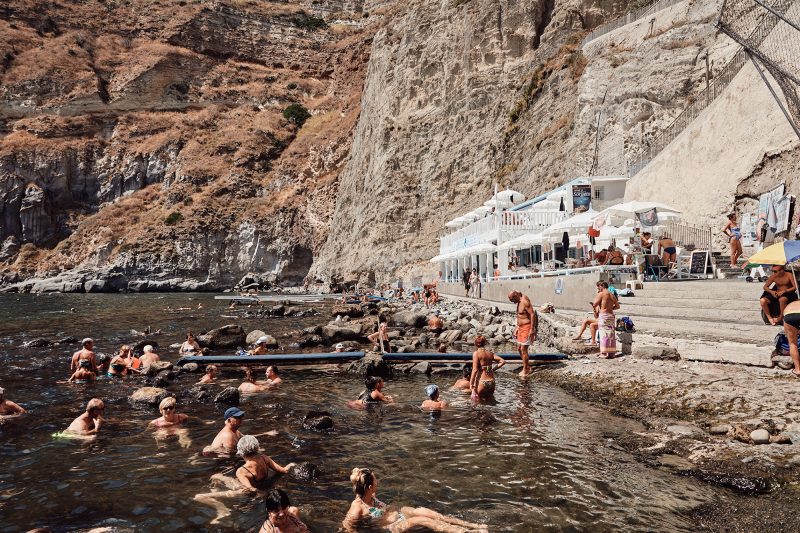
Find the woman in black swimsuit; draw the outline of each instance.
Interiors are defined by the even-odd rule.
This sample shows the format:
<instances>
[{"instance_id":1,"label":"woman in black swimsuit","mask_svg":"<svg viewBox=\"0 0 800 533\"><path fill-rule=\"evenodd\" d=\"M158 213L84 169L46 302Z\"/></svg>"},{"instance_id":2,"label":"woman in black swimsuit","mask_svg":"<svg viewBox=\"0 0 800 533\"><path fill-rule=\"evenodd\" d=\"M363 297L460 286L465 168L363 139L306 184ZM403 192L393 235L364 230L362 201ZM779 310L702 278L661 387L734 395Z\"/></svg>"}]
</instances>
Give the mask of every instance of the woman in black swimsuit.
<instances>
[{"instance_id":1,"label":"woman in black swimsuit","mask_svg":"<svg viewBox=\"0 0 800 533\"><path fill-rule=\"evenodd\" d=\"M244 488L251 491L264 490L268 489L268 483L272 472L277 473L286 474L295 463L290 463L285 467L278 464L266 455L260 454L260 446L256 437L251 435L244 435L239 441L237 445L237 454L242 457L245 461L244 465L236 470L236 477Z\"/></svg>"},{"instance_id":2,"label":"woman in black swimsuit","mask_svg":"<svg viewBox=\"0 0 800 533\"><path fill-rule=\"evenodd\" d=\"M623 256L621 252L613 246L609 245L608 249L608 253L606 257L605 264L610 265L623 265L625 261Z\"/></svg>"}]
</instances>

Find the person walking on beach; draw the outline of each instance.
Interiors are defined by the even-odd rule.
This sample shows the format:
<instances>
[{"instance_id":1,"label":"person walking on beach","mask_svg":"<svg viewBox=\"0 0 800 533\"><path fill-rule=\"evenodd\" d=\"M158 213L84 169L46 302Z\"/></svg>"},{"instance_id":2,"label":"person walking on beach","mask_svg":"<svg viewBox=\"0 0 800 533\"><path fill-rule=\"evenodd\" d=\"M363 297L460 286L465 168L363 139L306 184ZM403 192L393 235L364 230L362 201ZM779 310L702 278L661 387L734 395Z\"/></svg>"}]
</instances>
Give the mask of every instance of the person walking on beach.
<instances>
[{"instance_id":1,"label":"person walking on beach","mask_svg":"<svg viewBox=\"0 0 800 533\"><path fill-rule=\"evenodd\" d=\"M763 286L764 291L760 298L760 305L766 317L772 325L778 325L783 319L785 308L791 303L798 300L796 280L793 272L786 271L785 266L781 265L774 265L772 268L772 273ZM773 317L770 309L772 305L777 303L779 306L779 315Z\"/></svg>"},{"instance_id":2,"label":"person walking on beach","mask_svg":"<svg viewBox=\"0 0 800 533\"><path fill-rule=\"evenodd\" d=\"M469 296L473 298L480 298L480 284L481 282L480 277L476 269L473 268L469 280L470 289L469 290Z\"/></svg>"},{"instance_id":3,"label":"person walking on beach","mask_svg":"<svg viewBox=\"0 0 800 533\"><path fill-rule=\"evenodd\" d=\"M516 304L516 340L523 365L522 371L520 372L519 376L524 378L530 375L529 354L529 347L536 341L537 317L529 298L517 291L511 291L507 297L511 302Z\"/></svg>"},{"instance_id":4,"label":"person walking on beach","mask_svg":"<svg viewBox=\"0 0 800 533\"><path fill-rule=\"evenodd\" d=\"M599 357L604 358L612 358L617 354L616 343L616 322L614 311L619 308L619 303L612 293L608 289L608 283L600 280L597 284L599 291L592 305L598 310L598 326L600 337L600 352Z\"/></svg>"},{"instance_id":5,"label":"person walking on beach","mask_svg":"<svg viewBox=\"0 0 800 533\"><path fill-rule=\"evenodd\" d=\"M94 348L93 339L89 338L85 338L82 342L82 349L74 353L71 363L70 369L73 373L80 367L86 368L96 374L98 371L96 357L93 348Z\"/></svg>"},{"instance_id":6,"label":"person walking on beach","mask_svg":"<svg viewBox=\"0 0 800 533\"><path fill-rule=\"evenodd\" d=\"M85 412L75 419L65 431L64 433L86 436L97 434L103 423L103 419L102 415L105 408L104 403L101 399L93 398L86 404Z\"/></svg>"},{"instance_id":7,"label":"person walking on beach","mask_svg":"<svg viewBox=\"0 0 800 533\"><path fill-rule=\"evenodd\" d=\"M732 213L727 216L728 222L722 231L728 236L730 245L730 265L733 269L737 266L738 260L743 254L742 245L741 243L742 233L737 221L737 217L736 213Z\"/></svg>"}]
</instances>

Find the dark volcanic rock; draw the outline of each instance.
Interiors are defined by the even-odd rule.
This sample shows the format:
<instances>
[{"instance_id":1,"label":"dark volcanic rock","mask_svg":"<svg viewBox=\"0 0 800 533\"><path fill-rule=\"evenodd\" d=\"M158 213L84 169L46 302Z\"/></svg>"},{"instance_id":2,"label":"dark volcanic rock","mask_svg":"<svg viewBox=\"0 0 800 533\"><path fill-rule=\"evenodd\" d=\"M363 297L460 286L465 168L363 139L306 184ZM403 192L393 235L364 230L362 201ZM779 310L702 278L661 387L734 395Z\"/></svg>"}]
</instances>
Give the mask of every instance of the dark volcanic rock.
<instances>
[{"instance_id":1,"label":"dark volcanic rock","mask_svg":"<svg viewBox=\"0 0 800 533\"><path fill-rule=\"evenodd\" d=\"M289 470L289 474L296 479L306 481L310 481L318 477L320 473L319 469L315 464L307 462L295 463Z\"/></svg>"},{"instance_id":2,"label":"dark volcanic rock","mask_svg":"<svg viewBox=\"0 0 800 533\"><path fill-rule=\"evenodd\" d=\"M38 338L28 341L22 344L22 347L27 348L32 348L45 347L50 345L52 342L44 338Z\"/></svg>"},{"instance_id":3,"label":"dark volcanic rock","mask_svg":"<svg viewBox=\"0 0 800 533\"><path fill-rule=\"evenodd\" d=\"M309 411L303 418L303 427L306 429L316 431L326 431L332 429L334 425L333 420L329 412L323 411Z\"/></svg>"},{"instance_id":4,"label":"dark volcanic rock","mask_svg":"<svg viewBox=\"0 0 800 533\"><path fill-rule=\"evenodd\" d=\"M201 347L207 347L212 349L231 348L241 347L246 345L246 334L241 326L232 324L223 326L219 328L213 329L202 335L198 336L197 340Z\"/></svg>"},{"instance_id":5,"label":"dark volcanic rock","mask_svg":"<svg viewBox=\"0 0 800 533\"><path fill-rule=\"evenodd\" d=\"M228 387L216 395L214 402L229 406L238 406L240 399L240 394L238 389L234 387Z\"/></svg>"},{"instance_id":6,"label":"dark volcanic rock","mask_svg":"<svg viewBox=\"0 0 800 533\"><path fill-rule=\"evenodd\" d=\"M345 369L349 372L364 376L373 376L388 377L392 375L392 368L382 357L380 353L376 352L367 352L364 357L348 364Z\"/></svg>"},{"instance_id":7,"label":"dark volcanic rock","mask_svg":"<svg viewBox=\"0 0 800 533\"><path fill-rule=\"evenodd\" d=\"M165 398L170 394L164 388L154 387L143 387L133 392L133 393L129 398L129 400L133 405L156 406Z\"/></svg>"},{"instance_id":8,"label":"dark volcanic rock","mask_svg":"<svg viewBox=\"0 0 800 533\"><path fill-rule=\"evenodd\" d=\"M412 310L403 310L392 315L389 320L390 325L396 326L421 327L425 326L427 321L427 317L425 313Z\"/></svg>"}]
</instances>

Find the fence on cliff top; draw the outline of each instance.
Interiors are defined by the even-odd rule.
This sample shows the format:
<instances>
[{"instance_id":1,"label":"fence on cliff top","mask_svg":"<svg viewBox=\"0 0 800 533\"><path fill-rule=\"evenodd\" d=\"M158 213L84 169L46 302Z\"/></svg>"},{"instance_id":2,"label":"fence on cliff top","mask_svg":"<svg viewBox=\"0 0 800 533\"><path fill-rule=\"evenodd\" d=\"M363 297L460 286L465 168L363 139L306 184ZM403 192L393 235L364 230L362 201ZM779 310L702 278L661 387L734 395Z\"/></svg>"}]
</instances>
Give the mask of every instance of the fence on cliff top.
<instances>
[{"instance_id":1,"label":"fence on cliff top","mask_svg":"<svg viewBox=\"0 0 800 533\"><path fill-rule=\"evenodd\" d=\"M605 24L600 25L590 32L582 41L581 47L583 47L592 41L626 25L639 20L664 9L685 1L686 0L658 0L649 5L628 12L622 16Z\"/></svg>"}]
</instances>

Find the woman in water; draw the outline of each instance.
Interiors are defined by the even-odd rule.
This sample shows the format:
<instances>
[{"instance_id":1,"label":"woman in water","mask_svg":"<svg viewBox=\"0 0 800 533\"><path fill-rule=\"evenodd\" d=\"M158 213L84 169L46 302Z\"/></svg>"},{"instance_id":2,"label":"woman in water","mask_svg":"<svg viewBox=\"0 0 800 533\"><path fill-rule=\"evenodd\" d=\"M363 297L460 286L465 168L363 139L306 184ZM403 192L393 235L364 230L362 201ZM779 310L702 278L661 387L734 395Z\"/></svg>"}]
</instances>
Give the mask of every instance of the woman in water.
<instances>
[{"instance_id":1,"label":"woman in water","mask_svg":"<svg viewBox=\"0 0 800 533\"><path fill-rule=\"evenodd\" d=\"M474 400L489 400L493 398L495 389L495 379L494 372L506 364L504 359L485 349L486 339L483 335L479 335L475 338L474 343L477 348L473 354L473 360L472 364L473 368L470 380L470 385L472 392L472 396ZM499 363L496 367L492 367L495 362Z\"/></svg>"},{"instance_id":2,"label":"woman in water","mask_svg":"<svg viewBox=\"0 0 800 533\"><path fill-rule=\"evenodd\" d=\"M737 221L737 216L735 212L728 215L728 222L722 231L729 237L730 249L730 257L731 263L730 265L733 269L737 267L738 260L743 254L741 240L742 236L740 228Z\"/></svg>"},{"instance_id":3,"label":"woman in water","mask_svg":"<svg viewBox=\"0 0 800 533\"><path fill-rule=\"evenodd\" d=\"M287 493L280 489L273 489L267 495L265 499L265 505L267 513L267 519L260 528L259 533L304 533L308 531L307 526L300 520L298 507L291 506Z\"/></svg>"},{"instance_id":4,"label":"woman in water","mask_svg":"<svg viewBox=\"0 0 800 533\"><path fill-rule=\"evenodd\" d=\"M191 331L187 332L186 340L182 344L179 350L179 355L191 355L196 354L200 352L200 347Z\"/></svg>"},{"instance_id":5,"label":"woman in water","mask_svg":"<svg viewBox=\"0 0 800 533\"><path fill-rule=\"evenodd\" d=\"M382 392L385 382L382 378L375 376L367 376L364 382L366 390L361 393L358 399L348 402L348 406L355 409L364 409L371 405L375 405L383 403L391 403L395 400L389 395L384 395Z\"/></svg>"},{"instance_id":6,"label":"woman in water","mask_svg":"<svg viewBox=\"0 0 800 533\"><path fill-rule=\"evenodd\" d=\"M394 533L401 533L406 531L422 529L436 532L455 533L465 533L471 531L488 531L485 526L464 521L443 515L426 508L402 507L400 511L394 510L379 500L376 496L378 482L374 473L370 469L354 468L351 473L350 480L353 486L355 497L343 522L344 529L348 532L358 531L362 527L367 526L374 530L376 526L384 530Z\"/></svg>"},{"instance_id":7,"label":"woman in water","mask_svg":"<svg viewBox=\"0 0 800 533\"><path fill-rule=\"evenodd\" d=\"M179 426L188 420L189 416L184 414L180 414L176 412L176 399L173 397L168 397L160 402L159 410L162 414L161 417L150 422L149 426L160 429L165 428Z\"/></svg>"},{"instance_id":8,"label":"woman in water","mask_svg":"<svg viewBox=\"0 0 800 533\"><path fill-rule=\"evenodd\" d=\"M199 380L198 384L205 384L214 383L218 374L218 369L216 365L207 365L204 376Z\"/></svg>"},{"instance_id":9,"label":"woman in water","mask_svg":"<svg viewBox=\"0 0 800 533\"><path fill-rule=\"evenodd\" d=\"M128 345L123 345L120 349L118 355L111 360L108 372L108 377L121 378L131 372L141 373L133 367L133 349Z\"/></svg>"}]
</instances>

